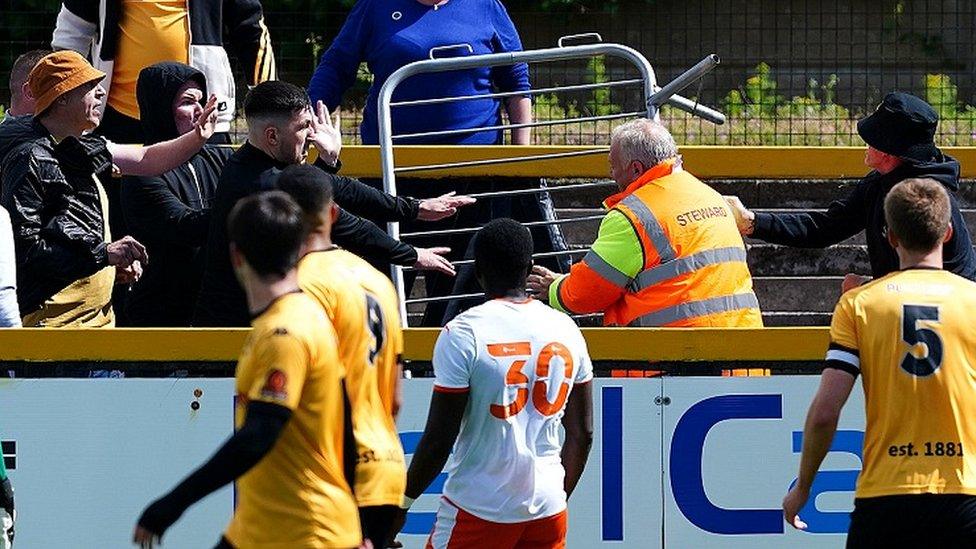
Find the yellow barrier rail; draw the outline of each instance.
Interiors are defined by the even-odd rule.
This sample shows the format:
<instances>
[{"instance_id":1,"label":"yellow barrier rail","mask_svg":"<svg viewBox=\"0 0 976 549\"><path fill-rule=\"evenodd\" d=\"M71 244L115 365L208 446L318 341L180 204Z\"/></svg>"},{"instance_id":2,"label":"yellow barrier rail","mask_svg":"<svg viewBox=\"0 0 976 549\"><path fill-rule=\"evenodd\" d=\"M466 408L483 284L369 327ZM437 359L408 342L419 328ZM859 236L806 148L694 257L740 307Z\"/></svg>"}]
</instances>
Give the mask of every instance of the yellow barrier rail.
<instances>
[{"instance_id":1,"label":"yellow barrier rail","mask_svg":"<svg viewBox=\"0 0 976 549\"><path fill-rule=\"evenodd\" d=\"M796 179L813 178L860 178L869 171L863 163L865 149L861 147L758 147L736 146L679 146L687 170L702 178ZM401 176L428 178L487 176L608 178L606 152L589 155L446 169L411 172ZM396 167L424 166L447 159L452 163L491 159L587 151L599 147L583 146L397 146L395 150ZM378 146L347 146L342 149L343 174L356 177L381 177ZM942 150L961 162L963 177L976 177L976 147L947 147Z\"/></svg>"},{"instance_id":2,"label":"yellow barrier rail","mask_svg":"<svg viewBox=\"0 0 976 549\"><path fill-rule=\"evenodd\" d=\"M244 329L0 329L0 361L136 361L155 362L188 361L235 361L249 330ZM828 329L819 327L737 329L587 328L583 330L593 360L704 361L802 361L823 359L829 338ZM430 360L439 330L430 328L405 329L405 358L409 360Z\"/></svg>"}]
</instances>

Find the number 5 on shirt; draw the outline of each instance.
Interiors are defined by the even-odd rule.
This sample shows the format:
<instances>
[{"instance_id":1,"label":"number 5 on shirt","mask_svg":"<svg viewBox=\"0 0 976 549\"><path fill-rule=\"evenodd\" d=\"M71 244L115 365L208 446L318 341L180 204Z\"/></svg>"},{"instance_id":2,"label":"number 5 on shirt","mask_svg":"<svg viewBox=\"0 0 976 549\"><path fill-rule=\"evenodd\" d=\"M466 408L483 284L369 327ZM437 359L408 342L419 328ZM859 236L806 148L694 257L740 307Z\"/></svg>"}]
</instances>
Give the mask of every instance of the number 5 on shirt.
<instances>
[{"instance_id":1,"label":"number 5 on shirt","mask_svg":"<svg viewBox=\"0 0 976 549\"><path fill-rule=\"evenodd\" d=\"M536 380L532 388L532 402L537 411L544 416L551 416L561 410L567 399L574 366L573 358L564 344L553 342L544 346L540 352L536 362ZM500 419L506 419L515 415L522 411L528 402L529 388L528 390L529 378L522 370L528 360L519 358L512 363L506 375L506 387L516 386L516 395L514 401L508 404L490 404L490 414ZM488 354L494 357L522 357L531 358L532 352L530 342L493 343L488 345ZM551 372L550 364L554 356L563 359L565 380L561 383L556 399L552 403L547 399Z\"/></svg>"}]
</instances>

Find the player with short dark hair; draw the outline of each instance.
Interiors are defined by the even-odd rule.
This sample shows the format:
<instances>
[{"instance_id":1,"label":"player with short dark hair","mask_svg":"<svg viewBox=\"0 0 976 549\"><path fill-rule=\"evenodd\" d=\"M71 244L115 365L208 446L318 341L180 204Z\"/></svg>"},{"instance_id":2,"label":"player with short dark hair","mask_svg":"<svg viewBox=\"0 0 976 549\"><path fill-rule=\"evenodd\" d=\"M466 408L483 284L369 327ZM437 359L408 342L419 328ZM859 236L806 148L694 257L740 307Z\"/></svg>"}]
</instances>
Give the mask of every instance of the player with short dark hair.
<instances>
[{"instance_id":1,"label":"player with short dark hair","mask_svg":"<svg viewBox=\"0 0 976 549\"><path fill-rule=\"evenodd\" d=\"M398 510L403 500L406 469L404 455L395 423L395 415L399 407L400 357L403 345L397 296L390 280L362 259L332 244L331 228L337 214L337 208L332 200L332 176L310 166L291 166L282 171L277 182L278 187L289 194L302 208L311 229L305 243L305 254L298 263L298 282L303 291L317 300L335 327L338 338L338 352L346 372L346 386L351 404L353 429L356 443L354 492L359 506L364 536L376 548L385 548Z\"/></svg>"},{"instance_id":2,"label":"player with short dark hair","mask_svg":"<svg viewBox=\"0 0 976 549\"><path fill-rule=\"evenodd\" d=\"M976 383L976 331L972 327L971 312L976 309L976 283L943 270L943 244L952 237L950 197L942 185L933 179L907 179L894 186L884 200L888 241L898 255L901 269L845 293L835 309L830 331L831 341L819 389L811 405L806 421L798 480L782 502L786 521L800 530L807 527L798 515L808 501L813 480L832 442L840 414L858 375L862 373L867 415L861 473L858 478L847 544L848 548L926 547L959 548L976 546L976 473L971 456L976 449Z\"/></svg>"},{"instance_id":3,"label":"player with short dark hair","mask_svg":"<svg viewBox=\"0 0 976 549\"><path fill-rule=\"evenodd\" d=\"M228 483L237 480L237 503L234 516L218 547L357 547L362 540L356 505L347 478L343 453L352 434L342 366L337 355L335 331L319 305L299 289L295 266L307 229L301 209L286 193L272 191L243 198L231 211L228 222L233 266L246 294L253 327L243 348L236 370L236 432L209 460L166 495L152 503L139 518L133 541L150 548L189 506Z\"/></svg>"},{"instance_id":4,"label":"player with short dark hair","mask_svg":"<svg viewBox=\"0 0 976 549\"><path fill-rule=\"evenodd\" d=\"M496 223L490 223L478 232L473 244L475 261L478 268L477 278L487 293L493 295L504 295L512 290L523 286L533 265L532 255L533 243L531 239L525 239L526 228L512 220L500 220Z\"/></svg>"},{"instance_id":5,"label":"player with short dark hair","mask_svg":"<svg viewBox=\"0 0 976 549\"><path fill-rule=\"evenodd\" d=\"M582 474L592 439L592 366L582 334L570 317L526 296L526 279L531 266L532 241L528 230L511 219L497 219L480 229L474 239L475 273L490 300L457 316L443 329L435 346L433 361L435 383L426 428L410 464L403 508L409 508L442 470L454 448L443 496L427 547L441 549L537 547L541 549L566 547L567 501ZM565 428L565 443L559 442L559 423Z\"/></svg>"}]
</instances>

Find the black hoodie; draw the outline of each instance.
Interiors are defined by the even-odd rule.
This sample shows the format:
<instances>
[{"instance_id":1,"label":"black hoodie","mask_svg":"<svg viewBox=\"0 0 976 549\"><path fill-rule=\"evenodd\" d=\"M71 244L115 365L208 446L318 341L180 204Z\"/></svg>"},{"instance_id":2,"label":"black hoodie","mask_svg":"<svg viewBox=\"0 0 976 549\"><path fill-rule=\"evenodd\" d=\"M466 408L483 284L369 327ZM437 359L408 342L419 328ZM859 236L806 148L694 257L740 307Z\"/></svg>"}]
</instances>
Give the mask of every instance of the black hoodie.
<instances>
[{"instance_id":1,"label":"black hoodie","mask_svg":"<svg viewBox=\"0 0 976 549\"><path fill-rule=\"evenodd\" d=\"M831 203L826 212L804 213L756 213L753 237L772 243L805 248L819 248L836 244L864 230L873 277L880 277L900 269L898 256L885 237L884 200L889 190L897 183L909 178L930 178L939 181L947 190L951 200L953 235L944 246L943 253L945 269L971 280L976 280L976 259L970 234L960 210L955 195L959 188L960 163L946 155L928 162L907 161L894 170L884 175L874 171L865 176L847 197Z\"/></svg>"},{"instance_id":2,"label":"black hoodie","mask_svg":"<svg viewBox=\"0 0 976 549\"><path fill-rule=\"evenodd\" d=\"M122 210L130 233L147 247L149 262L141 279L133 285L125 305L130 324L137 326L189 326L203 271L204 250L210 221L210 209L223 166L234 151L228 147L207 145L186 163L157 177L124 176L121 187ZM207 98L205 77L201 72L181 63L165 62L148 67L141 72L136 87L145 141L149 145L179 137L173 115L172 106L178 91L187 81L196 80Z\"/></svg>"}]
</instances>

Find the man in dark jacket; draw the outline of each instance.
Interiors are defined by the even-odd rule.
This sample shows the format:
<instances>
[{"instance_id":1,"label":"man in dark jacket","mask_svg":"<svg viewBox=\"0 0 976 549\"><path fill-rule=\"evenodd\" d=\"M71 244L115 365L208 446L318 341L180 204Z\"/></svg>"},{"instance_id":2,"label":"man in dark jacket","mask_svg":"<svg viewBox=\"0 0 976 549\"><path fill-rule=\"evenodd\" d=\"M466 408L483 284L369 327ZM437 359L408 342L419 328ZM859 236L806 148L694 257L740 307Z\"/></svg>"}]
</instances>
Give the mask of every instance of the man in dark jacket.
<instances>
[{"instance_id":1,"label":"man in dark jacket","mask_svg":"<svg viewBox=\"0 0 976 549\"><path fill-rule=\"evenodd\" d=\"M944 185L951 199L953 235L943 248L945 269L971 280L976 280L976 257L969 232L955 196L959 188L960 163L938 150L933 141L939 117L932 107L922 100L906 93L895 92L887 95L874 113L858 122L858 132L868 146L864 163L873 170L863 178L848 196L830 204L826 212L792 213L755 213L745 208L737 197L727 197L742 234L776 244L809 248L820 248L836 244L864 230L873 278L877 278L899 269L898 256L887 241L883 207L885 196L894 185L908 178L931 178ZM861 282L849 274L844 285L845 291Z\"/></svg>"},{"instance_id":2,"label":"man in dark jacket","mask_svg":"<svg viewBox=\"0 0 976 549\"><path fill-rule=\"evenodd\" d=\"M81 326L92 327L112 325L114 319L110 297L114 279L127 284L138 278L147 259L143 246L129 236L113 243L105 221L107 210L105 194L97 178L117 166L123 173L157 173L168 170L192 156L213 133L213 100L209 103L194 131L178 139L148 147L117 146L87 134L100 123L99 106L105 94L99 83L104 76L75 52L56 52L45 57L32 69L28 82L35 101L35 117L19 117L0 125L2 156L0 164L0 203L11 215L17 260L18 299L25 326ZM18 142L11 147L11 133Z\"/></svg>"},{"instance_id":3,"label":"man in dark jacket","mask_svg":"<svg viewBox=\"0 0 976 549\"><path fill-rule=\"evenodd\" d=\"M248 139L227 162L218 184L208 238L205 272L193 320L194 326L248 326L250 321L243 292L234 275L230 260L226 221L230 211L239 199L261 191L274 189L278 173L287 166L306 162L308 145L314 143L319 153L315 166L333 175L342 166L338 159L341 143L338 118L332 121L321 102L313 114L307 93L299 87L279 81L261 83L249 92L244 105L248 128ZM393 239L373 223L356 216L367 213L386 222L418 219L437 220L454 214L456 208L474 201L470 198L446 195L422 201L389 195L351 178L336 177L334 190L337 203L343 208L333 228L334 242L371 261L388 262L454 274L453 266L441 255L449 250L415 248Z\"/></svg>"},{"instance_id":4,"label":"man in dark jacket","mask_svg":"<svg viewBox=\"0 0 976 549\"><path fill-rule=\"evenodd\" d=\"M128 322L133 326L152 327L189 327L203 272L204 252L210 220L210 210L222 169L234 149L224 146L206 145L186 163L157 177L139 176L124 177L121 186L121 204L126 223L132 236L144 243L152 262L145 267L143 277L133 285L125 301ZM203 109L203 98L207 97L207 81L202 72L182 63L162 62L143 69L139 76L137 91L145 144L150 145L175 138L192 130Z\"/></svg>"}]
</instances>

